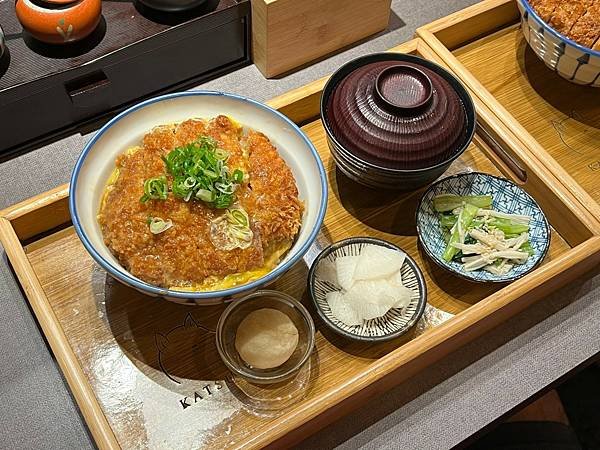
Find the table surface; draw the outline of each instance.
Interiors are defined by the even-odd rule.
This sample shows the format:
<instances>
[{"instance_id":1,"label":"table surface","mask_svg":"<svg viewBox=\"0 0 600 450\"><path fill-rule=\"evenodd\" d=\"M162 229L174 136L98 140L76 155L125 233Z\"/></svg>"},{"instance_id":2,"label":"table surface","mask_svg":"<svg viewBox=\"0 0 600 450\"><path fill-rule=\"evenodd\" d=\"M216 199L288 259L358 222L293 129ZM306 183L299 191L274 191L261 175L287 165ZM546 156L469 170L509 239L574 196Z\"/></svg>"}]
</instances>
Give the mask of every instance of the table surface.
<instances>
[{"instance_id":1,"label":"table surface","mask_svg":"<svg viewBox=\"0 0 600 450\"><path fill-rule=\"evenodd\" d=\"M450 448L472 435L582 363L600 352L600 275L584 278L546 298L508 322L456 352L364 408L349 415L303 442L300 448ZM55 361L7 262L6 256L0 247L0 338L2 342L0 370L0 448L23 449L50 448L54 449L93 448L94 444ZM239 93L263 101L332 72L342 63L360 54L387 49L411 38L417 27L474 3L474 0L447 0L432 2L421 2L414 0L393 0L390 27L386 32L300 71L279 79L266 80L253 65L205 84L200 87ZM1 195L0 209L68 181L74 163L89 135L74 135L0 164Z\"/></svg>"}]
</instances>

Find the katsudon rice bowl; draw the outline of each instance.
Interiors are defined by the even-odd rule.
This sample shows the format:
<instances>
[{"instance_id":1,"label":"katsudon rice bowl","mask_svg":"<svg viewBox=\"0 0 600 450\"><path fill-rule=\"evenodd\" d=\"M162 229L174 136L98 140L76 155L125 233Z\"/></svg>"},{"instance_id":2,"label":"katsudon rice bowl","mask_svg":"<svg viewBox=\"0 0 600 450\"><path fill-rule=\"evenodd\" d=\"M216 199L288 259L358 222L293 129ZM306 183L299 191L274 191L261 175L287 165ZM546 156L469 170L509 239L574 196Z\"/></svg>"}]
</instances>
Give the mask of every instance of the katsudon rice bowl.
<instances>
[{"instance_id":1,"label":"katsudon rice bowl","mask_svg":"<svg viewBox=\"0 0 600 450\"><path fill-rule=\"evenodd\" d=\"M240 96L215 92L197 91L166 95L145 101L125 111L106 124L88 143L77 161L71 178L70 209L74 227L85 248L99 265L117 280L146 294L185 304L215 304L226 298L242 296L275 280L303 257L316 237L323 221L327 202L327 184L323 165L312 143L292 121L270 107Z\"/></svg>"}]
</instances>

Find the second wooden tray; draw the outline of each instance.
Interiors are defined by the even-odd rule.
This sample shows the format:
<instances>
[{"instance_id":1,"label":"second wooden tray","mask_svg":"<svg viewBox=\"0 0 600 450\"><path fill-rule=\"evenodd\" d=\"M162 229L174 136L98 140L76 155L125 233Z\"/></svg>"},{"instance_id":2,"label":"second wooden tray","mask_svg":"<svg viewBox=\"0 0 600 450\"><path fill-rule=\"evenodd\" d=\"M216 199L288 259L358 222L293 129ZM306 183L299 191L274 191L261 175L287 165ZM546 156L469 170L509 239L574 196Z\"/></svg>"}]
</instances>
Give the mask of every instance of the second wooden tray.
<instances>
[{"instance_id":1,"label":"second wooden tray","mask_svg":"<svg viewBox=\"0 0 600 450\"><path fill-rule=\"evenodd\" d=\"M576 85L565 80L547 68L528 45L521 30L519 11L515 0L486 0L420 28L417 33L475 94L491 108L500 120L508 126L530 151L552 172L564 172L561 180L600 221L600 89Z\"/></svg>"},{"instance_id":2,"label":"second wooden tray","mask_svg":"<svg viewBox=\"0 0 600 450\"><path fill-rule=\"evenodd\" d=\"M325 80L320 80L269 102L299 124L317 148L327 168L330 193L327 215L317 243L321 245L355 235L377 236L395 243L406 250L423 269L429 293L427 313L412 334L380 345L346 342L317 321L316 347L309 366L294 382L268 388L258 388L232 380L215 350L214 337L201 328L213 327L224 306L192 308L145 296L116 282L96 266L79 241L70 224L67 185L0 212L0 239L36 316L99 448L256 448L271 444L279 446L293 444L385 391L507 319L565 283L598 266L600 259L600 238L593 218L537 159L532 157L481 101L475 98L480 125L473 143L446 174L475 170L503 175L521 184L541 204L553 229L549 255L539 269L505 287L467 283L439 269L418 247L414 220L416 205L423 191L400 194L366 190L341 175L330 156L319 114L319 100ZM271 286L301 299L310 307L306 291L307 263L301 262ZM436 60L435 54L418 39L393 49Z\"/></svg>"}]
</instances>

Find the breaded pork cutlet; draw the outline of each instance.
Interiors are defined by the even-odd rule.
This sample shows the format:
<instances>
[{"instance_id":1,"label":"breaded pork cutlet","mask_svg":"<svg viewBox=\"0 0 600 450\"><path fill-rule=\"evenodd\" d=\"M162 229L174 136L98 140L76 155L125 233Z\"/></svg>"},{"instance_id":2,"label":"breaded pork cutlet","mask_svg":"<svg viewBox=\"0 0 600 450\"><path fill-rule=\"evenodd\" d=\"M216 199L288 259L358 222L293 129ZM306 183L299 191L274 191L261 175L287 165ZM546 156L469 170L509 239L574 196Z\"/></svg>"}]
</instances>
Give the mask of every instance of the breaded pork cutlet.
<instances>
[{"instance_id":1,"label":"breaded pork cutlet","mask_svg":"<svg viewBox=\"0 0 600 450\"><path fill-rule=\"evenodd\" d=\"M569 38L586 47L593 48L594 44L600 39L600 0L595 0L593 4L589 6L585 14L581 16L571 29L568 36Z\"/></svg>"},{"instance_id":2,"label":"breaded pork cutlet","mask_svg":"<svg viewBox=\"0 0 600 450\"><path fill-rule=\"evenodd\" d=\"M538 15L543 21L547 23L552 15L556 7L565 0L530 0L529 3L534 9Z\"/></svg>"},{"instance_id":3,"label":"breaded pork cutlet","mask_svg":"<svg viewBox=\"0 0 600 450\"><path fill-rule=\"evenodd\" d=\"M178 146L192 142L204 135L212 136L229 154L228 165L232 168L246 167L247 163L240 143L242 128L223 115L210 121L192 119L177 125L157 127L146 135L139 150L122 155L117 159L118 179L109 189L98 218L106 244L121 262L133 275L153 284L164 287L183 286L198 283L211 276L219 277L263 267L265 258L261 234L262 229L269 231L274 225L267 222L278 214L290 214L293 193L297 194L293 177L277 153L271 153L268 149L270 144L265 137L261 145L254 145L255 161L261 167L250 170L257 175L256 183L257 195L264 193L264 198L256 202L262 211L247 211L251 218L255 213L263 220L259 227L252 223L254 234L252 244L246 249L237 248L227 251L218 250L211 242L210 231L211 221L222 214L224 210L216 210L200 201L185 202L170 195L164 200L153 200L142 203L144 180L166 174L162 157ZM293 219L275 221L282 236L292 239L299 226L299 214ZM159 234L151 234L147 220L152 217L172 220L174 226ZM239 187L239 196L243 197L248 189L247 182ZM285 193L282 204L277 204L275 197L279 193ZM271 232L270 237L279 235Z\"/></svg>"},{"instance_id":4,"label":"breaded pork cutlet","mask_svg":"<svg viewBox=\"0 0 600 450\"><path fill-rule=\"evenodd\" d=\"M558 32L568 37L572 27L585 13L592 4L594 0L568 0L560 3L554 10L548 24Z\"/></svg>"},{"instance_id":5,"label":"breaded pork cutlet","mask_svg":"<svg viewBox=\"0 0 600 450\"><path fill-rule=\"evenodd\" d=\"M276 149L265 135L259 132L251 131L247 137L247 141L250 187L250 195L246 196L242 201L247 210L252 212L252 216L260 233L265 249L272 248L282 242L293 240L300 228L303 205L299 200L297 187L291 170L279 155Z\"/></svg>"}]
</instances>

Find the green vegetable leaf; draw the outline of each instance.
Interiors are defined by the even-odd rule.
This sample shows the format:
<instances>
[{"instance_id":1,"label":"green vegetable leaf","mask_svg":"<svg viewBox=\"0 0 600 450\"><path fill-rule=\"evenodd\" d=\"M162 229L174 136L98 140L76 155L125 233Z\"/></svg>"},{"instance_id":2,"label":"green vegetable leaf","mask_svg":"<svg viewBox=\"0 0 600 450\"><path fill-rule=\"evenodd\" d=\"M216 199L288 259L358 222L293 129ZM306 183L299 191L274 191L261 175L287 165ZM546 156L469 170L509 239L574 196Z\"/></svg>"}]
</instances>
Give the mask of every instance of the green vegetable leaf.
<instances>
[{"instance_id":1,"label":"green vegetable leaf","mask_svg":"<svg viewBox=\"0 0 600 450\"><path fill-rule=\"evenodd\" d=\"M520 250L526 252L531 256L533 256L535 252L532 246L531 245L530 241L526 241L522 246L521 244Z\"/></svg>"},{"instance_id":2,"label":"green vegetable leaf","mask_svg":"<svg viewBox=\"0 0 600 450\"><path fill-rule=\"evenodd\" d=\"M450 239L446 248L442 256L443 259L448 262L452 260L458 250L453 244L458 243L462 243L467 230L477 213L479 208L470 204L465 204L458 217L457 222L452 229ZM460 230L464 230L461 236Z\"/></svg>"},{"instance_id":3,"label":"green vegetable leaf","mask_svg":"<svg viewBox=\"0 0 600 450\"><path fill-rule=\"evenodd\" d=\"M479 208L491 208L493 199L491 195L469 196L460 196L452 194L441 194L433 197L433 207L438 212L444 212L451 211L461 206L465 203L468 203Z\"/></svg>"}]
</instances>

